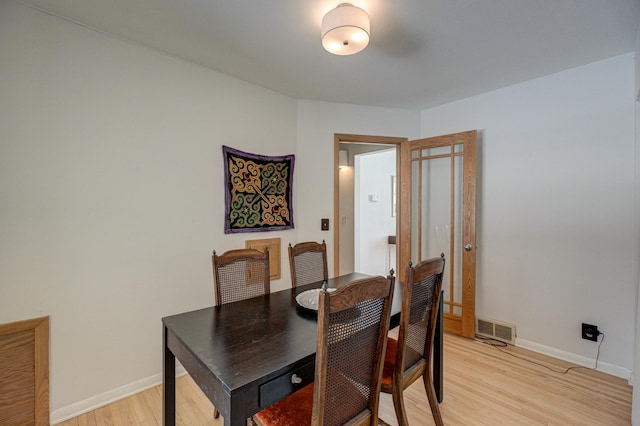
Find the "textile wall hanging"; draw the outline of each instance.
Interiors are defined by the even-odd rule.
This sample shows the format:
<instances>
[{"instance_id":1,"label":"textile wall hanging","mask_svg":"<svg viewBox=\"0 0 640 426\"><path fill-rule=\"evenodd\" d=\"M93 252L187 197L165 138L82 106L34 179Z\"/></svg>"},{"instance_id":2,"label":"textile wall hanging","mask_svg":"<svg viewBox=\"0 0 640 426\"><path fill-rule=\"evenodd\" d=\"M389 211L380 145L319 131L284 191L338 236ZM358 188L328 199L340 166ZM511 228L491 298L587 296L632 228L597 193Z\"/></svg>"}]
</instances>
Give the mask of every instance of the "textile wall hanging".
<instances>
[{"instance_id":1,"label":"textile wall hanging","mask_svg":"<svg viewBox=\"0 0 640 426\"><path fill-rule=\"evenodd\" d=\"M222 145L223 152L225 183L225 233L254 232L293 229L292 183L295 156L291 155L275 157L251 154Z\"/></svg>"}]
</instances>

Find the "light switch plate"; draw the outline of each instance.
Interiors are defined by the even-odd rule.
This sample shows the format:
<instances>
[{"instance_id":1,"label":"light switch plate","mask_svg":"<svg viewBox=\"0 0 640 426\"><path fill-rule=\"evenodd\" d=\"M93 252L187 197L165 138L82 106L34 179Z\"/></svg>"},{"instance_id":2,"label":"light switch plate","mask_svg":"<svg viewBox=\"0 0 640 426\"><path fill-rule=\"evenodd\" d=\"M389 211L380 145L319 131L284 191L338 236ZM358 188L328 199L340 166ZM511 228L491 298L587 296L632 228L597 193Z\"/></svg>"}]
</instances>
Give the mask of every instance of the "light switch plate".
<instances>
[{"instance_id":1,"label":"light switch plate","mask_svg":"<svg viewBox=\"0 0 640 426\"><path fill-rule=\"evenodd\" d=\"M329 220L328 218L325 218L321 219L321 230L326 231L330 230L329 229Z\"/></svg>"}]
</instances>

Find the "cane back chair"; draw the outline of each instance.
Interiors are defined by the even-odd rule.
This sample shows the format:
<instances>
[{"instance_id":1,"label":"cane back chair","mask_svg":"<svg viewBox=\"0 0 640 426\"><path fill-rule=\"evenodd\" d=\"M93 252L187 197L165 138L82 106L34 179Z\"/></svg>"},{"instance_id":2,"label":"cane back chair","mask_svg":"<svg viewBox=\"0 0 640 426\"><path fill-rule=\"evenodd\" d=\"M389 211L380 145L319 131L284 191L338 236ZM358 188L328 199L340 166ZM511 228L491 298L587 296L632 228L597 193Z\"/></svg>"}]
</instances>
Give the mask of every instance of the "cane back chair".
<instances>
[{"instance_id":1,"label":"cane back chair","mask_svg":"<svg viewBox=\"0 0 640 426\"><path fill-rule=\"evenodd\" d=\"M290 243L288 249L292 287L328 280L326 244L323 239L322 245L313 241L299 243L292 247Z\"/></svg>"},{"instance_id":2,"label":"cane back chair","mask_svg":"<svg viewBox=\"0 0 640 426\"><path fill-rule=\"evenodd\" d=\"M269 253L266 249L264 253L254 249L238 249L228 251L219 256L214 249L212 256L215 296L215 306L259 296L270 293L270 282ZM219 417L219 410L214 407L214 419Z\"/></svg>"},{"instance_id":3,"label":"cane back chair","mask_svg":"<svg viewBox=\"0 0 640 426\"><path fill-rule=\"evenodd\" d=\"M215 304L216 306L270 293L269 253L266 249L264 253L254 249L238 249L228 251L219 256L213 251L212 260L214 275L214 285L216 297Z\"/></svg>"},{"instance_id":4,"label":"cane back chair","mask_svg":"<svg viewBox=\"0 0 640 426\"><path fill-rule=\"evenodd\" d=\"M321 291L319 297L317 346L314 382L253 416L261 426L302 426L377 425L380 383L389 326L390 311L395 279L391 276L386 278L379 276L354 281L333 292Z\"/></svg>"},{"instance_id":5,"label":"cane back chair","mask_svg":"<svg viewBox=\"0 0 640 426\"><path fill-rule=\"evenodd\" d=\"M430 364L443 277L445 261L443 253L440 258L435 258L423 261L414 266L410 263L407 269L405 282L402 289L402 306L398 338L388 338L381 392L391 393L399 426L407 426L408 422L403 397L403 391L420 377L422 377L435 425L442 426L443 422L433 384Z\"/></svg>"}]
</instances>

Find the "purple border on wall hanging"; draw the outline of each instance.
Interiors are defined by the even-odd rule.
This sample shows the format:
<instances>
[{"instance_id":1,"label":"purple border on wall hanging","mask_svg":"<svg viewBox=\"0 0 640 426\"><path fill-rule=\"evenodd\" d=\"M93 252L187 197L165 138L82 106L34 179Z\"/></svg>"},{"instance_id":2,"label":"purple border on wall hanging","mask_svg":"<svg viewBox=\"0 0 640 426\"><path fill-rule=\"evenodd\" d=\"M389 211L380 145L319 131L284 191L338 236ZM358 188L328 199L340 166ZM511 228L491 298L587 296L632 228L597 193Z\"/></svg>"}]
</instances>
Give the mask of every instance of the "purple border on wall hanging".
<instances>
[{"instance_id":1,"label":"purple border on wall hanging","mask_svg":"<svg viewBox=\"0 0 640 426\"><path fill-rule=\"evenodd\" d=\"M225 233L258 232L293 229L293 221L292 186L295 155L279 156L267 156L248 153L222 145L223 152L225 187Z\"/></svg>"}]
</instances>

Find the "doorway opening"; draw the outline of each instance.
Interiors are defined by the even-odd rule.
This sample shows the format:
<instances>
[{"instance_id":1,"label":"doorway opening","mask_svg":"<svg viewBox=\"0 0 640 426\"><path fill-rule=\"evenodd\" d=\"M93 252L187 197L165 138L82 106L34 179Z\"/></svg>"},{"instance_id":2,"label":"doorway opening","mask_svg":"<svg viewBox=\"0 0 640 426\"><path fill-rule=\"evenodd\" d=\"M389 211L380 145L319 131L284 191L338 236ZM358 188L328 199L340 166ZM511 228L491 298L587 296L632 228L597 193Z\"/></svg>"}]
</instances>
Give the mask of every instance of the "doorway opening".
<instances>
[{"instance_id":1,"label":"doorway opening","mask_svg":"<svg viewBox=\"0 0 640 426\"><path fill-rule=\"evenodd\" d=\"M379 275L386 275L392 265L396 266L397 258L394 241L398 231L396 218L393 214L391 199L393 195L393 184L398 185L398 165L400 145L406 138L337 134L334 137L335 161L334 196L334 276L356 271ZM348 160L348 166L340 167L340 155L344 160L345 150ZM377 232L360 232L360 229L376 229ZM366 217L366 223L356 218ZM367 172L375 169L377 173ZM362 172L369 175L364 178Z\"/></svg>"}]
</instances>

